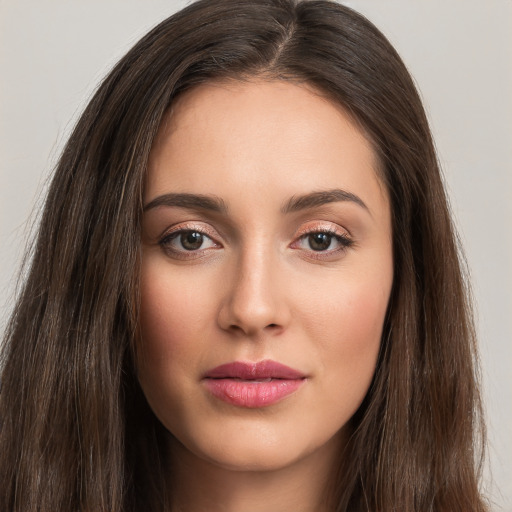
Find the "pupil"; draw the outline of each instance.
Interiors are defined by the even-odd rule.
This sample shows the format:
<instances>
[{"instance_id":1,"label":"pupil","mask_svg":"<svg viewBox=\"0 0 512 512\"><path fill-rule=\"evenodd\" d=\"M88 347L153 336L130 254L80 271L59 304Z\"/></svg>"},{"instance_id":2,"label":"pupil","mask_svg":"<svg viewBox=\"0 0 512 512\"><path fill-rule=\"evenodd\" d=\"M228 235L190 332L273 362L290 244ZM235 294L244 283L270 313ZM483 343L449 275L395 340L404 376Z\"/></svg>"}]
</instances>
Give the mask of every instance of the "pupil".
<instances>
[{"instance_id":1,"label":"pupil","mask_svg":"<svg viewBox=\"0 0 512 512\"><path fill-rule=\"evenodd\" d=\"M186 232L181 234L180 239L182 246L187 250L196 250L200 248L203 242L203 235L198 232Z\"/></svg>"},{"instance_id":2,"label":"pupil","mask_svg":"<svg viewBox=\"0 0 512 512\"><path fill-rule=\"evenodd\" d=\"M324 233L315 233L309 235L309 244L311 248L316 251L320 251L328 249L330 245L332 237L331 235Z\"/></svg>"}]
</instances>

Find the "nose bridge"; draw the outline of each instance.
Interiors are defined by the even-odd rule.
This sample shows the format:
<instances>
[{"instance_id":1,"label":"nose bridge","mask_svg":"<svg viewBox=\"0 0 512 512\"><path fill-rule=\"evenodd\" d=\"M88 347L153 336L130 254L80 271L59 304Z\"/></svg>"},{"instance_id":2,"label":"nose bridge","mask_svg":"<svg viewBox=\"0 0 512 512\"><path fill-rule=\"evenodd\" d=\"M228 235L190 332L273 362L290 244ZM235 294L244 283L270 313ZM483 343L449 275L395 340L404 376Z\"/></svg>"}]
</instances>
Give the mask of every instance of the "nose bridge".
<instances>
[{"instance_id":1,"label":"nose bridge","mask_svg":"<svg viewBox=\"0 0 512 512\"><path fill-rule=\"evenodd\" d=\"M276 264L275 259L270 251L260 245L249 250L245 251L240 260L239 272L237 272L236 278L237 282L235 286L242 303L251 304L262 307L271 302L272 295L272 276L274 268Z\"/></svg>"},{"instance_id":2,"label":"nose bridge","mask_svg":"<svg viewBox=\"0 0 512 512\"><path fill-rule=\"evenodd\" d=\"M271 249L265 244L254 241L250 245L244 248L240 254L233 271L229 291L221 313L221 323L224 328L241 331L248 335L253 335L267 328L283 327L286 321L285 306L280 293L278 276L279 268L279 260L277 251Z\"/></svg>"}]
</instances>

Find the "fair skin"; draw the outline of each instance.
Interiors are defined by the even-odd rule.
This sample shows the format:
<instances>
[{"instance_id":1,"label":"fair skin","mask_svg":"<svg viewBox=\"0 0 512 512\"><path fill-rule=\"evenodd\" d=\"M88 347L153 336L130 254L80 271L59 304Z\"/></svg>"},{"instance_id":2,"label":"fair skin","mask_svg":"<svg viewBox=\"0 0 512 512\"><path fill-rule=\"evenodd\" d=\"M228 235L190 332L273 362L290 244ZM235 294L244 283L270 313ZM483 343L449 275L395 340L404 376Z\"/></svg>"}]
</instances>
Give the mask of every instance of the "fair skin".
<instances>
[{"instance_id":1,"label":"fair skin","mask_svg":"<svg viewBox=\"0 0 512 512\"><path fill-rule=\"evenodd\" d=\"M179 97L160 129L150 159L144 199L139 380L151 408L170 433L168 450L175 469L172 483L176 510L195 512L327 511L325 489L346 440L346 425L364 399L374 373L393 276L390 209L387 194L377 174L378 165L370 143L342 109L315 92L311 87L288 82L255 80L247 83L229 82L202 85ZM230 377L220 380L208 376L212 369L235 361L248 365L269 360L287 366L301 376L290 381L276 378L253 381ZM284 394L267 402L267 391L277 382L289 386ZM219 396L210 386L228 382Z\"/></svg>"}]
</instances>

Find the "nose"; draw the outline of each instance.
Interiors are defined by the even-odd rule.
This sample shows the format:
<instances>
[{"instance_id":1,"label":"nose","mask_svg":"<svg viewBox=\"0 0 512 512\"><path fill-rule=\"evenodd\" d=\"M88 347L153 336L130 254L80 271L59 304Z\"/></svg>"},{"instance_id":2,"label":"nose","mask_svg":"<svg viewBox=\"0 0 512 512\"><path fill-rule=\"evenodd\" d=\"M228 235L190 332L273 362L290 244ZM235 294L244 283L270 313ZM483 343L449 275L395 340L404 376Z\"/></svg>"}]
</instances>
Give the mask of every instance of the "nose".
<instances>
[{"instance_id":1,"label":"nose","mask_svg":"<svg viewBox=\"0 0 512 512\"><path fill-rule=\"evenodd\" d=\"M286 295L282 285L282 278L276 258L260 249L259 251L246 252L238 261L227 280L229 284L219 311L218 322L220 327L235 334L239 334L251 337L257 337L263 334L277 334L283 331L289 323L290 317L290 312Z\"/></svg>"}]
</instances>

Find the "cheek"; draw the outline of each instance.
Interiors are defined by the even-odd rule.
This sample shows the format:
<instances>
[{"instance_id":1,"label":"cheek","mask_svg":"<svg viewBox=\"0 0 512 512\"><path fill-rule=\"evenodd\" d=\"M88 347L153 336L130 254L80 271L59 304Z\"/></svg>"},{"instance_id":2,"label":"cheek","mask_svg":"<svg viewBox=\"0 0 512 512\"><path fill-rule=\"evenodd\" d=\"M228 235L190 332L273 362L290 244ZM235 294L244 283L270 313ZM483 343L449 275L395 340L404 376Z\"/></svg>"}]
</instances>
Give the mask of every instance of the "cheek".
<instances>
[{"instance_id":1,"label":"cheek","mask_svg":"<svg viewBox=\"0 0 512 512\"><path fill-rule=\"evenodd\" d=\"M209 303L208 286L198 294L197 283L190 282L178 273L169 272L165 264L152 263L150 259L148 264L143 264L141 274L140 337L141 351L148 357L156 359L165 359L183 350L194 350L189 341L195 334L205 328L207 313L210 308Z\"/></svg>"},{"instance_id":2,"label":"cheek","mask_svg":"<svg viewBox=\"0 0 512 512\"><path fill-rule=\"evenodd\" d=\"M170 272L168 264L148 257L141 267L141 279L140 330L137 362L139 379L147 397L157 411L158 405L168 403L169 393L188 392L183 387L191 387L195 376L191 370L200 366L200 362L207 350L204 334L211 324L211 311L212 307L209 286L198 292L199 282L187 279L186 273Z\"/></svg>"},{"instance_id":3,"label":"cheek","mask_svg":"<svg viewBox=\"0 0 512 512\"><path fill-rule=\"evenodd\" d=\"M321 287L310 287L311 292L300 303L301 315L297 318L303 318L304 328L312 331L311 337L318 340L322 347L322 340L329 345L334 340L339 341L335 345L341 349L352 350L357 353L367 345L373 345L380 342L381 335L392 283L392 277L383 279L381 275L377 276L353 274L342 279L331 279Z\"/></svg>"},{"instance_id":4,"label":"cheek","mask_svg":"<svg viewBox=\"0 0 512 512\"><path fill-rule=\"evenodd\" d=\"M382 337L382 333L392 282L391 274L390 278L371 279L369 275L345 277L343 281L334 282L320 292L310 295L302 316L303 326L310 338L316 340L315 347L317 357L322 363L324 372L326 389L334 389L337 396L342 396L346 404L351 404L353 413L365 396L374 374Z\"/></svg>"},{"instance_id":5,"label":"cheek","mask_svg":"<svg viewBox=\"0 0 512 512\"><path fill-rule=\"evenodd\" d=\"M183 316L183 303L178 300L162 282L152 280L147 278L142 280L141 292L140 328L140 353L143 360L149 363L164 364L173 360L172 353L179 349L175 342L181 339L181 332L186 330L187 319Z\"/></svg>"},{"instance_id":6,"label":"cheek","mask_svg":"<svg viewBox=\"0 0 512 512\"><path fill-rule=\"evenodd\" d=\"M137 355L137 369L139 381L150 406L162 423L171 431L176 431L176 418L186 417L186 402L182 397L192 397L197 392L198 370L208 353L206 329L211 329L212 305L210 287L204 287L199 294L198 289L202 280L201 276L193 278L185 272L174 271L164 259L148 256L143 261L141 272L140 328Z\"/></svg>"}]
</instances>

